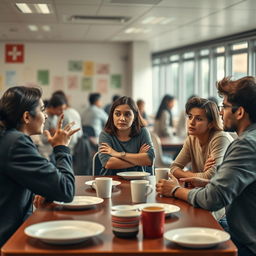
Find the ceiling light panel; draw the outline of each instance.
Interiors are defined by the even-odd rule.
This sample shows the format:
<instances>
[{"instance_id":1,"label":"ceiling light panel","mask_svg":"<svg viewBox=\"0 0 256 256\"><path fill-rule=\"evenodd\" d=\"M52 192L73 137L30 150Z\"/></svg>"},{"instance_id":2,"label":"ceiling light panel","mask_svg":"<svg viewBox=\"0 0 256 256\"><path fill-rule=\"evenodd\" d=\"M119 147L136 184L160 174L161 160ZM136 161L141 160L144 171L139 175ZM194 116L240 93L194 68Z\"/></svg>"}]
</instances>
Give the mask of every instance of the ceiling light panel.
<instances>
[{"instance_id":1,"label":"ceiling light panel","mask_svg":"<svg viewBox=\"0 0 256 256\"><path fill-rule=\"evenodd\" d=\"M43 14L49 14L53 12L50 4L41 4L23 3L17 3L15 4L19 11L26 14L36 14L34 13Z\"/></svg>"},{"instance_id":2,"label":"ceiling light panel","mask_svg":"<svg viewBox=\"0 0 256 256\"><path fill-rule=\"evenodd\" d=\"M28 25L29 30L34 32L37 31L38 31L38 27L35 25Z\"/></svg>"},{"instance_id":3,"label":"ceiling light panel","mask_svg":"<svg viewBox=\"0 0 256 256\"><path fill-rule=\"evenodd\" d=\"M21 11L23 13L32 13L32 11L30 7L29 8L28 4L24 3L17 3L15 4L19 11Z\"/></svg>"}]
</instances>

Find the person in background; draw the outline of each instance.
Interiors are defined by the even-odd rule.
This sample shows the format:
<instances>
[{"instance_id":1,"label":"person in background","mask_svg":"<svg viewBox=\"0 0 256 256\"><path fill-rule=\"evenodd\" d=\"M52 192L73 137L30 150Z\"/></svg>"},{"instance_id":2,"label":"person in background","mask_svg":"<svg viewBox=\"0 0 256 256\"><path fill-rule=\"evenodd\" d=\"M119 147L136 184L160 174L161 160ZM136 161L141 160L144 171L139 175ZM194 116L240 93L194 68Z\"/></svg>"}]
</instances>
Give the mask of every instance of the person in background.
<instances>
[{"instance_id":1,"label":"person in background","mask_svg":"<svg viewBox=\"0 0 256 256\"><path fill-rule=\"evenodd\" d=\"M220 113L222 117L225 131L234 131L238 134L238 138L231 143L226 152L222 163L217 170L215 175L210 180L197 177L187 178L182 178L181 181L188 182L196 188L193 189L181 188L177 179L173 175L169 181L162 180L157 185L157 192L163 195L177 198L188 202L196 207L200 207L207 210L217 210L223 207L226 207L226 223L223 219L221 223L225 229L231 234L231 238L238 248L238 256L256 256L256 224L255 220L256 204L256 125L256 113L255 109L256 95L256 82L255 77L247 76L237 80L232 80L226 77L217 83L218 92L223 98L223 104L220 108Z\"/></svg>"},{"instance_id":2,"label":"person in background","mask_svg":"<svg viewBox=\"0 0 256 256\"><path fill-rule=\"evenodd\" d=\"M218 104L218 99L216 97L212 96L211 96L207 98L209 99L208 100L212 101L213 102L218 106L219 102Z\"/></svg>"},{"instance_id":3,"label":"person in background","mask_svg":"<svg viewBox=\"0 0 256 256\"><path fill-rule=\"evenodd\" d=\"M104 108L104 111L109 115L111 108L112 104L119 98L120 98L120 95L114 94L116 95L113 95L112 99L112 103L107 104Z\"/></svg>"},{"instance_id":4,"label":"person in background","mask_svg":"<svg viewBox=\"0 0 256 256\"><path fill-rule=\"evenodd\" d=\"M52 95L52 96L45 107L46 109L47 118L44 125L44 129L49 131L51 135L55 134L57 125L58 119L64 112L64 111L67 107L67 103L66 99L59 95ZM48 159L55 163L55 160L52 155L53 150L49 142L48 143L48 139L45 135L41 135L41 139L40 137L41 142L42 143L38 144L38 149L41 154Z\"/></svg>"},{"instance_id":5,"label":"person in background","mask_svg":"<svg viewBox=\"0 0 256 256\"><path fill-rule=\"evenodd\" d=\"M79 131L72 136L69 145L70 150L71 148L71 152L73 155L73 151L76 144L79 138L81 138L83 134L82 128L81 117L78 111L70 106L66 94L61 90L57 90L59 91L56 91L52 94L53 96L58 95L63 98L66 102L67 106L65 110L64 111L64 117L63 124L64 126L69 123L74 122L74 126L73 127L74 129L79 128Z\"/></svg>"},{"instance_id":6,"label":"person in background","mask_svg":"<svg viewBox=\"0 0 256 256\"><path fill-rule=\"evenodd\" d=\"M98 137L104 126L108 118L108 116L104 110L102 108L101 97L100 93L91 93L89 96L89 98L90 106L86 109L82 115L82 125L85 126L90 126L94 129L95 135L95 137Z\"/></svg>"},{"instance_id":7,"label":"person in background","mask_svg":"<svg viewBox=\"0 0 256 256\"><path fill-rule=\"evenodd\" d=\"M147 115L145 111L145 101L141 99L138 99L136 103L139 111L143 120L143 122L145 125L146 126L149 124Z\"/></svg>"},{"instance_id":8,"label":"person in background","mask_svg":"<svg viewBox=\"0 0 256 256\"><path fill-rule=\"evenodd\" d=\"M231 136L227 133L222 131L222 126L217 105L213 102L199 97L192 97L186 104L185 108L187 116L187 123L188 135L180 152L170 167L170 170L173 175L178 178L195 176L205 178L211 178L214 174L218 165L222 163L223 157L228 146L233 140ZM191 166L191 170L187 171L183 170L189 163Z\"/></svg>"},{"instance_id":9,"label":"person in background","mask_svg":"<svg viewBox=\"0 0 256 256\"><path fill-rule=\"evenodd\" d=\"M184 139L187 137L187 124L186 120L187 114L186 116L185 110L182 110L180 114L179 115L177 123L175 129L177 138L178 137ZM195 97L199 97L196 95L191 95L187 100L188 102L191 98Z\"/></svg>"},{"instance_id":10,"label":"person in background","mask_svg":"<svg viewBox=\"0 0 256 256\"><path fill-rule=\"evenodd\" d=\"M146 171L146 166L152 166L155 156L153 147L150 135L148 131L144 126L136 104L132 98L124 96L115 101L112 106L108 120L104 129L101 133L99 139L99 156L102 166L101 175L114 175L121 170L124 171Z\"/></svg>"},{"instance_id":11,"label":"person in background","mask_svg":"<svg viewBox=\"0 0 256 256\"><path fill-rule=\"evenodd\" d=\"M155 117L154 130L155 133L160 137L172 137L173 135L173 121L171 109L173 108L174 104L174 97L168 94L164 96L161 102Z\"/></svg>"},{"instance_id":12,"label":"person in background","mask_svg":"<svg viewBox=\"0 0 256 256\"><path fill-rule=\"evenodd\" d=\"M69 148L67 146L71 137L77 130L72 130L72 124L68 124L62 129L63 115L58 122L56 130L52 137L48 131L46 132L48 140L54 149L54 153L57 161L55 166L40 155L30 136L34 134L42 134L45 121L47 117L41 96L41 89L28 87L18 86L9 89L5 92L0 100L0 199L0 209L1 213L0 230L0 245L1 247L23 222L32 212L33 193L43 196L46 199L50 201L54 200L68 202L72 201L75 191L75 180L72 169L72 161Z\"/></svg>"}]
</instances>

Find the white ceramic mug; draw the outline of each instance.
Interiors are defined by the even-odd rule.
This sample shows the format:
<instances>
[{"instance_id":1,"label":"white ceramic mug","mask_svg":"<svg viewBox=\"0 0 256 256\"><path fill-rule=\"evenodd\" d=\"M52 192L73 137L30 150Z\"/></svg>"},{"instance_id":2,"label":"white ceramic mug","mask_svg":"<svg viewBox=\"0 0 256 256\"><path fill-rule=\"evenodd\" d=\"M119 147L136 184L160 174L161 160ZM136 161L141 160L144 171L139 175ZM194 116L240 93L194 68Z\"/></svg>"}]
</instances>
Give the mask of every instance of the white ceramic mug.
<instances>
[{"instance_id":1,"label":"white ceramic mug","mask_svg":"<svg viewBox=\"0 0 256 256\"><path fill-rule=\"evenodd\" d=\"M111 198L112 190L112 178L106 177L97 177L93 183L92 185L95 186L96 191L97 195L97 197L104 198Z\"/></svg>"},{"instance_id":2,"label":"white ceramic mug","mask_svg":"<svg viewBox=\"0 0 256 256\"><path fill-rule=\"evenodd\" d=\"M156 182L157 183L162 179L166 179L167 181L169 172L170 169L168 168L155 168L155 172Z\"/></svg>"},{"instance_id":3,"label":"white ceramic mug","mask_svg":"<svg viewBox=\"0 0 256 256\"><path fill-rule=\"evenodd\" d=\"M147 197L153 190L152 185L150 185L148 180L133 180L130 182L132 201L134 203L142 203L146 202L147 198Z\"/></svg>"}]
</instances>

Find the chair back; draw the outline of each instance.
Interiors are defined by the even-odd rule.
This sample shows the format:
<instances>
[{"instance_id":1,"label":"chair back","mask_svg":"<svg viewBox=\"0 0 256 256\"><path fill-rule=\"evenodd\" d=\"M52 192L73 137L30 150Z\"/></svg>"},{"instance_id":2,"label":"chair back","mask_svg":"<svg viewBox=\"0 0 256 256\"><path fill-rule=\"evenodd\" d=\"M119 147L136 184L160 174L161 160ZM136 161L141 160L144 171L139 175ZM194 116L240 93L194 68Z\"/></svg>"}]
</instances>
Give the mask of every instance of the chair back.
<instances>
[{"instance_id":1,"label":"chair back","mask_svg":"<svg viewBox=\"0 0 256 256\"><path fill-rule=\"evenodd\" d=\"M88 125L83 125L82 130L83 128L83 133L89 137L95 137L96 136L95 131L93 127Z\"/></svg>"},{"instance_id":2,"label":"chair back","mask_svg":"<svg viewBox=\"0 0 256 256\"><path fill-rule=\"evenodd\" d=\"M99 152L96 152L93 157L92 160L92 176L96 176L100 175L100 172L102 168L102 166L101 162L99 158Z\"/></svg>"},{"instance_id":3,"label":"chair back","mask_svg":"<svg viewBox=\"0 0 256 256\"><path fill-rule=\"evenodd\" d=\"M170 163L168 163L164 162L163 157L163 152L160 138L159 137L155 132L151 131L150 133L151 137L155 152L155 157L154 166L157 167L169 167L170 165Z\"/></svg>"}]
</instances>

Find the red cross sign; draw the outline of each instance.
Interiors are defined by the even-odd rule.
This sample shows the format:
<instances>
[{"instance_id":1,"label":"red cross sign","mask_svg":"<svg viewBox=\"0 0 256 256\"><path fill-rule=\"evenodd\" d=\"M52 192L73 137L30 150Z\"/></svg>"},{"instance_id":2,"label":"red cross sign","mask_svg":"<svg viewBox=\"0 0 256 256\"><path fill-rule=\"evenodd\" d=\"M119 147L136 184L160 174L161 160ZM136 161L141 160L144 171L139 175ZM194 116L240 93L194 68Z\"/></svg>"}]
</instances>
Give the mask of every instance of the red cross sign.
<instances>
[{"instance_id":1,"label":"red cross sign","mask_svg":"<svg viewBox=\"0 0 256 256\"><path fill-rule=\"evenodd\" d=\"M5 62L8 63L23 63L24 61L24 45L22 44L6 44L5 47Z\"/></svg>"}]
</instances>

